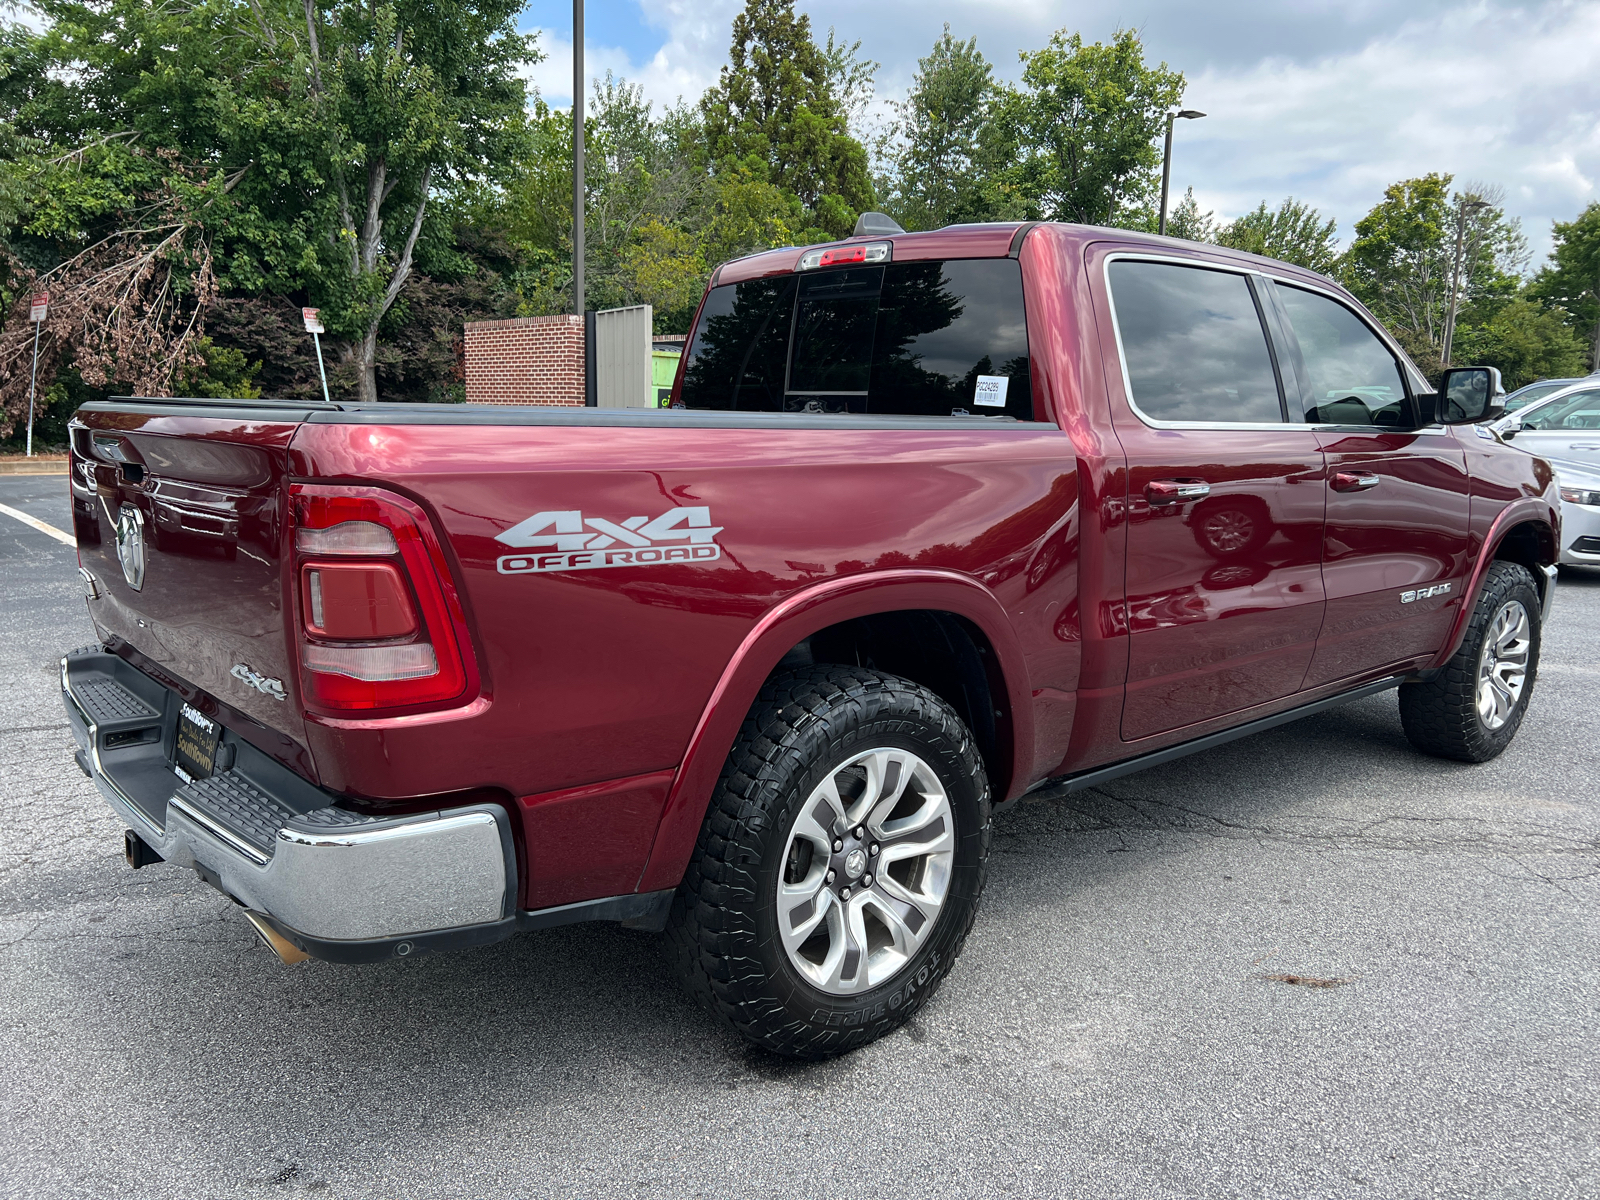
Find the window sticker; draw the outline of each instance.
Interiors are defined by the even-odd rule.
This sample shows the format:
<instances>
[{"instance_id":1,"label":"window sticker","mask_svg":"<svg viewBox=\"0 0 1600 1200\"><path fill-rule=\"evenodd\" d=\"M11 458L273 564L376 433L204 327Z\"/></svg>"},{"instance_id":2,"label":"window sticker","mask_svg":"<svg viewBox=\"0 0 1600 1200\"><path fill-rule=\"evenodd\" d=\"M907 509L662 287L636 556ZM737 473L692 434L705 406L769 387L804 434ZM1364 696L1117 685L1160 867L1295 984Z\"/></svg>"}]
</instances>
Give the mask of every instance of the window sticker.
<instances>
[{"instance_id":1,"label":"window sticker","mask_svg":"<svg viewBox=\"0 0 1600 1200\"><path fill-rule=\"evenodd\" d=\"M974 403L979 406L1006 407L1009 377L983 375L979 375L975 386Z\"/></svg>"}]
</instances>

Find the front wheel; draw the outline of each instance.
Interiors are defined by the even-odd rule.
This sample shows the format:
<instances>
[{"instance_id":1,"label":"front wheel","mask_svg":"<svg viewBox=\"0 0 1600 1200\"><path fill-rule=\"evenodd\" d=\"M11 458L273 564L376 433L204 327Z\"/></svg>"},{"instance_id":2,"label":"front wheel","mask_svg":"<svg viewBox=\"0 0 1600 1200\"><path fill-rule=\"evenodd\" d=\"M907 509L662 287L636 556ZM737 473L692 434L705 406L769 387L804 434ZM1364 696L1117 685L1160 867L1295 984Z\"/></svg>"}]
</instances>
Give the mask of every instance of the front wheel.
<instances>
[{"instance_id":1,"label":"front wheel","mask_svg":"<svg viewBox=\"0 0 1600 1200\"><path fill-rule=\"evenodd\" d=\"M893 1031L923 1005L954 962L971 926L984 883L990 807L986 778L970 733L949 705L920 685L878 672L845 666L821 666L784 673L769 681L740 732L717 789L669 921L670 942L688 989L748 1040L783 1055L813 1059L842 1053Z\"/></svg>"},{"instance_id":2,"label":"front wheel","mask_svg":"<svg viewBox=\"0 0 1600 1200\"><path fill-rule=\"evenodd\" d=\"M1530 572L1518 564L1498 560L1490 565L1460 648L1433 681L1408 684L1398 690L1403 729L1413 746L1427 753L1466 762L1483 762L1500 754L1513 739L1525 713L1536 680L1541 640L1539 596Z\"/></svg>"}]
</instances>

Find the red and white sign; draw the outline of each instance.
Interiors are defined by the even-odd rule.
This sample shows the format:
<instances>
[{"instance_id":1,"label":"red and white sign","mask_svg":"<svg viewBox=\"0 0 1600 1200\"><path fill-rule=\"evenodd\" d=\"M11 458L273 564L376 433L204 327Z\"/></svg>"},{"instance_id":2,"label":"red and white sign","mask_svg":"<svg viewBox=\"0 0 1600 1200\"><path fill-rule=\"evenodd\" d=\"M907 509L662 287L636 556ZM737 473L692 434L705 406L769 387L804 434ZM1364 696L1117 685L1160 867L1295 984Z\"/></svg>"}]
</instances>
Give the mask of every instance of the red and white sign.
<instances>
[{"instance_id":1,"label":"red and white sign","mask_svg":"<svg viewBox=\"0 0 1600 1200\"><path fill-rule=\"evenodd\" d=\"M324 327L320 320L320 309L307 307L302 309L302 315L307 332L318 334L325 332Z\"/></svg>"},{"instance_id":2,"label":"red and white sign","mask_svg":"<svg viewBox=\"0 0 1600 1200\"><path fill-rule=\"evenodd\" d=\"M29 318L30 322L41 323L46 320L49 301L49 296L47 292L40 292L32 294Z\"/></svg>"}]
</instances>

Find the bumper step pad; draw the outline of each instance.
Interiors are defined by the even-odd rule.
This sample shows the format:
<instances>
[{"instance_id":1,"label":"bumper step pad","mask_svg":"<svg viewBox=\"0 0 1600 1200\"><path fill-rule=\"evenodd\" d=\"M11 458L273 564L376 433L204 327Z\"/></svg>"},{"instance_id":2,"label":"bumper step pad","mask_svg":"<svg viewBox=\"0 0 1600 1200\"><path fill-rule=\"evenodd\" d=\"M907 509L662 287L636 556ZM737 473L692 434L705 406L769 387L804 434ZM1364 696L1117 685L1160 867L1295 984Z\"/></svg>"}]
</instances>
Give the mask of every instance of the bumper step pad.
<instances>
[{"instance_id":1,"label":"bumper step pad","mask_svg":"<svg viewBox=\"0 0 1600 1200\"><path fill-rule=\"evenodd\" d=\"M271 858L278 830L297 814L233 770L182 785L173 796L173 802L179 809L196 818L204 825L217 827L248 843L264 858Z\"/></svg>"},{"instance_id":2,"label":"bumper step pad","mask_svg":"<svg viewBox=\"0 0 1600 1200\"><path fill-rule=\"evenodd\" d=\"M218 828L253 847L263 859L272 857L279 830L285 826L311 832L332 832L356 829L381 822L381 818L365 816L334 806L299 813L267 793L236 771L228 771L180 786L173 798L180 810L214 830Z\"/></svg>"},{"instance_id":3,"label":"bumper step pad","mask_svg":"<svg viewBox=\"0 0 1600 1200\"><path fill-rule=\"evenodd\" d=\"M155 721L161 716L153 707L115 680L99 680L86 680L75 685L74 692L81 707L93 723L102 727L125 721Z\"/></svg>"}]
</instances>

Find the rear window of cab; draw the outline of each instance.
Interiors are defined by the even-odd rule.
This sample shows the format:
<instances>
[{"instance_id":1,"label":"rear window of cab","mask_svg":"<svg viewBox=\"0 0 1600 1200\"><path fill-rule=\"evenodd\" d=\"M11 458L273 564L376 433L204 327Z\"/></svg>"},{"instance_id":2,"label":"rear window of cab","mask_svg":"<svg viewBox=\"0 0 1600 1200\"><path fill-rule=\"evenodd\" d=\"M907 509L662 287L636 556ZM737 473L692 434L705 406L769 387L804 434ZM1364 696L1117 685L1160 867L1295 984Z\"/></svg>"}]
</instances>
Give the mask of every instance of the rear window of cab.
<instances>
[{"instance_id":1,"label":"rear window of cab","mask_svg":"<svg viewBox=\"0 0 1600 1200\"><path fill-rule=\"evenodd\" d=\"M828 268L714 287L707 296L687 352L679 405L692 409L931 416L968 415L1034 419L1020 265L1013 259L985 258Z\"/></svg>"}]
</instances>

